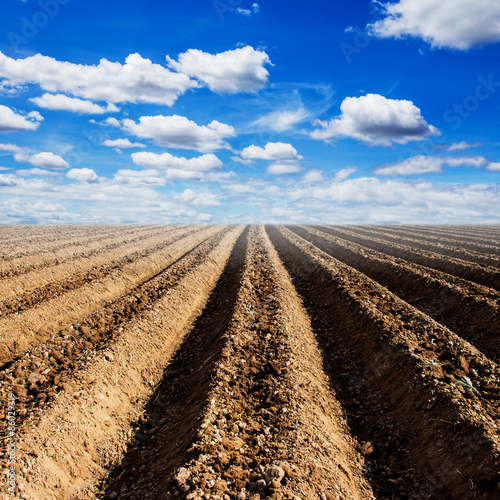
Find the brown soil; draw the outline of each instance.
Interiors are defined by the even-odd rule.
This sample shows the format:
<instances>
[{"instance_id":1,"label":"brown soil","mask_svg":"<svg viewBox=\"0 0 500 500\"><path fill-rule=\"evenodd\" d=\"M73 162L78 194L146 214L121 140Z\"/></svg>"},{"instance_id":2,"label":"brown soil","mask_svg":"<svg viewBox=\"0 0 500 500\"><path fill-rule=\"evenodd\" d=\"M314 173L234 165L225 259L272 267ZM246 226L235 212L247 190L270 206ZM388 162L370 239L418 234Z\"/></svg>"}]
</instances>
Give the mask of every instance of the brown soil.
<instances>
[{"instance_id":1,"label":"brown soil","mask_svg":"<svg viewBox=\"0 0 500 500\"><path fill-rule=\"evenodd\" d=\"M396 258L312 228L291 226L293 231L322 250L373 279L400 297L468 341L497 363L500 361L500 337L497 333L500 322L500 292L439 271Z\"/></svg>"},{"instance_id":2,"label":"brown soil","mask_svg":"<svg viewBox=\"0 0 500 500\"><path fill-rule=\"evenodd\" d=\"M417 228L394 226L387 226L382 229L389 234L398 235L405 237L417 238L423 241L436 244L444 244L459 248L463 248L472 250L483 253L498 255L500 251L500 240L496 241L491 237L481 237L478 243L478 238L468 237L463 234L459 235L453 234L445 235L442 230L434 232L430 230ZM370 229L376 229L371 226Z\"/></svg>"},{"instance_id":3,"label":"brown soil","mask_svg":"<svg viewBox=\"0 0 500 500\"><path fill-rule=\"evenodd\" d=\"M474 282L484 286L493 288L500 291L500 270L490 266L483 266L479 264L452 257L445 257L437 253L424 250L417 249L407 245L392 243L379 238L364 236L343 228L328 226L322 227L321 225L320 229L328 233L368 247L381 252L421 265L442 271Z\"/></svg>"},{"instance_id":4,"label":"brown soil","mask_svg":"<svg viewBox=\"0 0 500 500\"><path fill-rule=\"evenodd\" d=\"M464 257L498 245L500 230L494 227L260 227L112 227L0 228L1 251L21 270L43 257L42 266L17 275L25 284L3 299L0 340L3 366L0 370L1 419L6 420L8 394L16 395L16 496L8 494L5 472L0 485L0 497L30 500L193 499L433 499L500 499L500 442L499 295L494 268L431 250L440 234L448 247ZM6 425L2 430L1 464L6 472L9 439ZM412 246L392 242L399 237L422 242ZM38 274L47 280L37 287L27 278ZM469 246L457 245L462 233ZM66 273L73 261L76 272Z\"/></svg>"},{"instance_id":5,"label":"brown soil","mask_svg":"<svg viewBox=\"0 0 500 500\"><path fill-rule=\"evenodd\" d=\"M436 243L431 242L423 238L419 234L415 235L404 235L400 233L396 235L388 231L382 230L378 228L374 229L358 228L350 228L351 231L364 236L375 237L393 243L397 243L420 249L427 250L439 254L477 263L485 266L500 267L500 257L498 254L498 249L493 249L486 255L471 249L466 249L459 242L459 248L449 244L448 245L446 240L442 239Z\"/></svg>"},{"instance_id":6,"label":"brown soil","mask_svg":"<svg viewBox=\"0 0 500 500\"><path fill-rule=\"evenodd\" d=\"M55 284L56 290L51 292L51 297L37 302L33 308L0 318L0 363L6 364L18 359L26 350L49 337L59 335L58 332L71 327L74 322L114 301L132 289L156 275L202 241L220 229L214 228L207 228L195 232L145 257L123 265L104 275L100 279L83 282L81 287L57 292L59 284Z\"/></svg>"}]
</instances>

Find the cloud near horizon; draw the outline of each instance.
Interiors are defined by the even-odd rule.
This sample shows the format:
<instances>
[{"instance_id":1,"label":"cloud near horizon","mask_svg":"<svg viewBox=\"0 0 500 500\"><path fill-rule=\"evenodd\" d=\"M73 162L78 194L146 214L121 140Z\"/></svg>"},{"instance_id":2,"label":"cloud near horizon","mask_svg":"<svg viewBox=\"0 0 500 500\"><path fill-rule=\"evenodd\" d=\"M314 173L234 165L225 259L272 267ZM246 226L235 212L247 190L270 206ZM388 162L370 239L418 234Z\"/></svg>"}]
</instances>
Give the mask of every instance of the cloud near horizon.
<instances>
[{"instance_id":1,"label":"cloud near horizon","mask_svg":"<svg viewBox=\"0 0 500 500\"><path fill-rule=\"evenodd\" d=\"M399 162L380 165L374 169L374 174L382 176L409 176L434 173L435 174L443 172L443 166L447 165L451 167L473 167L478 168L483 167L488 164L486 158L478 156L476 157L451 157L418 155Z\"/></svg>"}]
</instances>

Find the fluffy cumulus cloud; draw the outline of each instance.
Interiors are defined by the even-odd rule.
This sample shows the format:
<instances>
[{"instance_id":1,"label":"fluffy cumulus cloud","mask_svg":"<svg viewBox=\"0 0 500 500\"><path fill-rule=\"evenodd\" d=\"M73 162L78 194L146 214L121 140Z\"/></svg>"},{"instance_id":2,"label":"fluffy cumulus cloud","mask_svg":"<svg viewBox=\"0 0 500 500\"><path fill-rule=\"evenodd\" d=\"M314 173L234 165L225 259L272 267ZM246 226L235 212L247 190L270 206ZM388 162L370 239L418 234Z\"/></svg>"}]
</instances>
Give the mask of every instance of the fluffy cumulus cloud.
<instances>
[{"instance_id":1,"label":"fluffy cumulus cloud","mask_svg":"<svg viewBox=\"0 0 500 500\"><path fill-rule=\"evenodd\" d=\"M28 160L30 164L39 167L47 169L65 169L71 166L61 157L50 152L42 152L30 156Z\"/></svg>"},{"instance_id":2,"label":"fluffy cumulus cloud","mask_svg":"<svg viewBox=\"0 0 500 500\"><path fill-rule=\"evenodd\" d=\"M500 172L500 162L491 162L486 168L487 170L496 172Z\"/></svg>"},{"instance_id":3,"label":"fluffy cumulus cloud","mask_svg":"<svg viewBox=\"0 0 500 500\"><path fill-rule=\"evenodd\" d=\"M296 173L302 170L300 166L297 161L288 161L280 161L273 163L267 167L267 172L274 175L286 175Z\"/></svg>"},{"instance_id":4,"label":"fluffy cumulus cloud","mask_svg":"<svg viewBox=\"0 0 500 500\"><path fill-rule=\"evenodd\" d=\"M121 149L138 148L143 148L147 147L144 144L135 142L136 143L132 143L129 139L125 138L122 138L114 140L107 139L102 142L103 145L109 147Z\"/></svg>"},{"instance_id":5,"label":"fluffy cumulus cloud","mask_svg":"<svg viewBox=\"0 0 500 500\"><path fill-rule=\"evenodd\" d=\"M111 103L151 103L172 106L179 96L185 93L188 89L200 85L187 75L173 71L142 57L138 54L131 54L125 60L125 64L101 59L97 65L87 65L70 63L39 54L22 59L11 58L0 52L0 78L4 78L2 85L14 87L29 84L38 84L43 90L53 93L62 92L86 99Z\"/></svg>"},{"instance_id":6,"label":"fluffy cumulus cloud","mask_svg":"<svg viewBox=\"0 0 500 500\"><path fill-rule=\"evenodd\" d=\"M226 181L235 175L233 172L221 172L223 164L214 154L206 154L199 157L190 158L178 157L172 155L168 153L158 154L147 152L132 153L133 162L138 165L161 173L164 179L172 181L197 181L220 182Z\"/></svg>"},{"instance_id":7,"label":"fluffy cumulus cloud","mask_svg":"<svg viewBox=\"0 0 500 500\"><path fill-rule=\"evenodd\" d=\"M1 174L0 172L0 187L7 187L16 186L19 184L20 180L15 175L11 174Z\"/></svg>"},{"instance_id":8,"label":"fluffy cumulus cloud","mask_svg":"<svg viewBox=\"0 0 500 500\"><path fill-rule=\"evenodd\" d=\"M70 179L75 180L82 183L95 183L99 182L99 177L93 169L85 168L73 168L66 173L66 177Z\"/></svg>"},{"instance_id":9,"label":"fluffy cumulus cloud","mask_svg":"<svg viewBox=\"0 0 500 500\"><path fill-rule=\"evenodd\" d=\"M220 202L215 194L207 191L205 192L196 192L188 188L180 194L175 196L175 200L176 199L182 202L190 205L211 206L219 206Z\"/></svg>"},{"instance_id":10,"label":"fluffy cumulus cloud","mask_svg":"<svg viewBox=\"0 0 500 500\"><path fill-rule=\"evenodd\" d=\"M318 183L324 181L323 173L321 170L317 169L312 169L302 176L301 181L304 184L309 184Z\"/></svg>"},{"instance_id":11,"label":"fluffy cumulus cloud","mask_svg":"<svg viewBox=\"0 0 500 500\"><path fill-rule=\"evenodd\" d=\"M372 35L382 38L398 38L406 36L422 38L433 47L467 50L472 47L500 41L500 2L496 0L479 0L475 2L468 0L400 0L396 3L387 3L375 2L381 7L384 17L374 23L368 25L368 30Z\"/></svg>"},{"instance_id":12,"label":"fluffy cumulus cloud","mask_svg":"<svg viewBox=\"0 0 500 500\"><path fill-rule=\"evenodd\" d=\"M21 163L29 163L36 167L40 167L43 169L54 169L56 170L69 168L70 166L63 158L50 152L44 152L33 154L31 152L28 148L22 148L13 144L0 144L0 151L4 151L12 153L16 162Z\"/></svg>"},{"instance_id":13,"label":"fluffy cumulus cloud","mask_svg":"<svg viewBox=\"0 0 500 500\"><path fill-rule=\"evenodd\" d=\"M275 143L268 142L263 148L253 145L244 148L239 155L244 159L279 160L299 160L303 158L291 144L279 142Z\"/></svg>"},{"instance_id":14,"label":"fluffy cumulus cloud","mask_svg":"<svg viewBox=\"0 0 500 500\"><path fill-rule=\"evenodd\" d=\"M32 98L29 100L41 108L53 110L61 110L73 112L81 114L102 114L112 112L118 112L120 109L115 105L110 103L106 106L101 106L90 101L77 98L73 98L62 94L54 94L46 93L39 97Z\"/></svg>"},{"instance_id":15,"label":"fluffy cumulus cloud","mask_svg":"<svg viewBox=\"0 0 500 500\"><path fill-rule=\"evenodd\" d=\"M269 57L265 52L257 50L249 46L239 48L216 54L207 53L197 49L190 49L186 52L179 55L177 62L167 56L167 62L170 67L184 74L194 77L207 85L213 92L224 93L253 92L264 87L267 83L269 73L264 66L271 63Z\"/></svg>"},{"instance_id":16,"label":"fluffy cumulus cloud","mask_svg":"<svg viewBox=\"0 0 500 500\"><path fill-rule=\"evenodd\" d=\"M38 112L33 112L26 114L21 114L17 113L7 106L0 105L0 132L10 132L34 130L38 129L43 118Z\"/></svg>"},{"instance_id":17,"label":"fluffy cumulus cloud","mask_svg":"<svg viewBox=\"0 0 500 500\"><path fill-rule=\"evenodd\" d=\"M403 144L413 141L419 141L433 135L439 135L439 131L433 126L428 124L421 114L421 110L410 101L389 99L377 94L368 94L361 97L347 97L341 104L341 115L327 122L316 120L313 124L321 127L310 134L312 138L320 140L330 140L335 137L349 137L357 139L371 145L378 145L389 146L394 143Z\"/></svg>"},{"instance_id":18,"label":"fluffy cumulus cloud","mask_svg":"<svg viewBox=\"0 0 500 500\"><path fill-rule=\"evenodd\" d=\"M67 212L65 207L61 204L48 201L26 202L15 199L6 201L0 205L0 219L9 223L35 224L42 223L48 224L53 223L75 223L79 217Z\"/></svg>"},{"instance_id":19,"label":"fluffy cumulus cloud","mask_svg":"<svg viewBox=\"0 0 500 500\"><path fill-rule=\"evenodd\" d=\"M436 185L423 181L408 181L362 177L338 182L325 182L320 185L303 186L297 185L288 192L288 196L293 199L296 207L307 211L310 221L313 216L318 221L329 223L333 220L337 223L404 223L409 224L436 223L436 216L442 224L487 223L496 223L498 219L496 212L496 208L500 202L500 187L483 184Z\"/></svg>"},{"instance_id":20,"label":"fluffy cumulus cloud","mask_svg":"<svg viewBox=\"0 0 500 500\"><path fill-rule=\"evenodd\" d=\"M146 167L164 169L181 169L193 171L207 171L220 169L223 164L214 154L207 154L197 157L188 159L183 157L177 157L168 153L158 154L147 152L132 153L132 158L134 163L141 166Z\"/></svg>"},{"instance_id":21,"label":"fluffy cumulus cloud","mask_svg":"<svg viewBox=\"0 0 500 500\"><path fill-rule=\"evenodd\" d=\"M139 170L140 171L129 169L119 169L114 176L114 181L119 184L130 184L136 186L146 185L157 186L162 186L166 184L166 178L155 169Z\"/></svg>"},{"instance_id":22,"label":"fluffy cumulus cloud","mask_svg":"<svg viewBox=\"0 0 500 500\"><path fill-rule=\"evenodd\" d=\"M152 139L158 146L182 149L190 149L205 153L211 152L223 148L230 148L224 139L236 136L234 128L226 124L214 120L207 125L198 125L193 121L185 117L176 115L168 116L158 115L156 116L144 116L140 118L138 123L130 119L126 119L121 122L113 122L114 125L118 124L127 133L138 137Z\"/></svg>"},{"instance_id":23,"label":"fluffy cumulus cloud","mask_svg":"<svg viewBox=\"0 0 500 500\"><path fill-rule=\"evenodd\" d=\"M375 174L383 176L409 176L425 174L442 173L444 164L453 167L483 167L489 162L483 157L446 157L430 155L418 155L399 162L381 165L375 169Z\"/></svg>"}]
</instances>

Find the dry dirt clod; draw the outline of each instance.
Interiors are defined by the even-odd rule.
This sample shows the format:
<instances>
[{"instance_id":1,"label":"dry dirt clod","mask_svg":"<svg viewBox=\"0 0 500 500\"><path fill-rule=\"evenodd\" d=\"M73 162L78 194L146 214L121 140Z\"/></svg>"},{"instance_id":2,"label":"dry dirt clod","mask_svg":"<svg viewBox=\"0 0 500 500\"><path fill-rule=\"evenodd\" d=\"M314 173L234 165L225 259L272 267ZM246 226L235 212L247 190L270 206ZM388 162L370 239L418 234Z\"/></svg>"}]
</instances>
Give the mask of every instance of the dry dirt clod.
<instances>
[{"instance_id":1,"label":"dry dirt clod","mask_svg":"<svg viewBox=\"0 0 500 500\"><path fill-rule=\"evenodd\" d=\"M264 473L264 478L266 482L276 481L279 483L281 482L285 475L285 474L284 470L280 467L275 465L267 468Z\"/></svg>"},{"instance_id":2,"label":"dry dirt clod","mask_svg":"<svg viewBox=\"0 0 500 500\"><path fill-rule=\"evenodd\" d=\"M174 477L174 479L177 483L180 487L180 485L184 485L190 477L190 473L186 468L180 467Z\"/></svg>"}]
</instances>

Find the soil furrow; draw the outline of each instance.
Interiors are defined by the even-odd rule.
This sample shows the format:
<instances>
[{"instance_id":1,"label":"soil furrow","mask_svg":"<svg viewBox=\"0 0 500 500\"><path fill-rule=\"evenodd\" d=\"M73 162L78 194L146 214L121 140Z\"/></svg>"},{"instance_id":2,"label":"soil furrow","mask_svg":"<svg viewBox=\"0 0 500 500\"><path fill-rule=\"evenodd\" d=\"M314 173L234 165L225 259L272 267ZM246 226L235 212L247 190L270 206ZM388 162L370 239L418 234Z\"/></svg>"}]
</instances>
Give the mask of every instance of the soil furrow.
<instances>
[{"instance_id":1,"label":"soil furrow","mask_svg":"<svg viewBox=\"0 0 500 500\"><path fill-rule=\"evenodd\" d=\"M363 475L363 460L355 450L339 405L333 396L321 367L321 359L308 321L288 277L261 227L251 229L243 281L220 360L215 363L207 404L194 441L188 451L188 462L163 478L151 492L149 498L184 498L190 499L213 498L271 498L276 499L315 498L370 499L374 497ZM148 498L141 493L129 498Z\"/></svg>"},{"instance_id":2,"label":"soil furrow","mask_svg":"<svg viewBox=\"0 0 500 500\"><path fill-rule=\"evenodd\" d=\"M221 240L228 230L224 229L219 233L205 240L185 253L174 262L170 264L156 276L142 283L115 302L109 304L82 320L79 324L73 325L57 334L54 339L38 345L0 373L0 396L7 397L8 391L14 392L18 399L18 413L21 417L38 405L43 405L60 391L73 372L79 369L81 364L111 343L123 327L135 317L146 311L172 287L174 287L191 268L199 265L214 244Z\"/></svg>"},{"instance_id":3,"label":"soil furrow","mask_svg":"<svg viewBox=\"0 0 500 500\"><path fill-rule=\"evenodd\" d=\"M123 233L116 231L104 239L99 238L92 242L88 242L78 246L65 249L56 249L45 254L18 258L10 261L6 261L0 268L0 284L4 287L13 278L20 278L26 282L30 279L29 275L37 276L37 273L43 276L43 269L47 272L55 271L64 264L70 262L80 259L90 258L101 254L107 251L111 251L119 249L123 245L143 241L152 236L162 233L164 234L176 232L181 232L184 228L171 227L171 228L160 228L154 229L146 228L142 231L136 232L132 231Z\"/></svg>"},{"instance_id":4,"label":"soil furrow","mask_svg":"<svg viewBox=\"0 0 500 500\"><path fill-rule=\"evenodd\" d=\"M500 359L500 334L497 329L500 322L500 293L495 290L428 268L407 262L330 235L309 227L289 226L291 230L323 251L370 277L410 304L422 311L472 344L489 358L498 363Z\"/></svg>"},{"instance_id":5,"label":"soil furrow","mask_svg":"<svg viewBox=\"0 0 500 500\"><path fill-rule=\"evenodd\" d=\"M209 227L196 232L158 252L144 259L133 262L110 274L99 281L86 284L76 290L70 291L60 297L56 297L19 314L10 315L0 320L0 363L5 364L19 358L24 352L52 335L78 321L85 316L114 301L134 288L155 276L185 254L188 249L197 246L201 241L221 230L215 227Z\"/></svg>"},{"instance_id":6,"label":"soil furrow","mask_svg":"<svg viewBox=\"0 0 500 500\"><path fill-rule=\"evenodd\" d=\"M227 338L226 333L233 315L243 274L248 242L248 228L246 228L236 243L224 270L199 317L165 371L162 379L139 421L134 424L134 434L123 459L106 480L101 495L111 499L118 491L120 498L158 498L160 483L156 478L167 476L185 463L190 455L189 449L195 438L207 400L215 364L219 359Z\"/></svg>"},{"instance_id":7,"label":"soil furrow","mask_svg":"<svg viewBox=\"0 0 500 500\"><path fill-rule=\"evenodd\" d=\"M231 251L242 229L233 227L220 232L191 252L189 258L182 259L154 279L155 285L142 296L149 302L142 312L131 317L125 313L129 320L117 323L118 334L107 348L79 361L79 369L73 372L56 398L44 406L42 411L30 412L18 430L18 451L20 471L18 481L21 499L46 500L95 498L96 486L104 477L108 469L121 458L125 445L132 433L131 424L138 420L171 358L201 311L224 268ZM149 301L155 295L155 301Z\"/></svg>"},{"instance_id":8,"label":"soil furrow","mask_svg":"<svg viewBox=\"0 0 500 500\"><path fill-rule=\"evenodd\" d=\"M82 226L79 231L75 231L76 226L71 226L58 229L57 233L50 235L44 235L27 237L15 239L10 239L0 227L0 234L4 243L0 246L0 253L2 256L2 260L10 260L14 258L23 256L29 258L35 254L50 251L56 251L67 246L76 246L80 245L86 241L92 241L100 239L104 239L119 231L119 227L105 226L101 227L93 226L88 227ZM33 233L38 233L41 228L37 226L31 229ZM135 232L147 228L134 228ZM127 229L123 226L122 230Z\"/></svg>"},{"instance_id":9,"label":"soil furrow","mask_svg":"<svg viewBox=\"0 0 500 500\"><path fill-rule=\"evenodd\" d=\"M418 239L410 236L394 235L384 230L380 227L371 228L349 227L349 231L362 236L373 237L381 240L386 241L390 244L395 243L411 247L430 251L436 254L445 255L450 257L454 257L469 262L477 263L486 266L491 266L496 268L500 268L500 257L497 252L486 255L486 254L463 248L463 244L460 249L446 244L442 239L438 245L421 238Z\"/></svg>"},{"instance_id":10,"label":"soil furrow","mask_svg":"<svg viewBox=\"0 0 500 500\"><path fill-rule=\"evenodd\" d=\"M341 401L351 414L349 421L354 431L369 439L365 449L369 459L368 464L380 479L389 477L385 486L382 480L375 489L381 497L451 499L493 498L497 495L500 476L500 443L497 424L499 417L500 369L472 346L406 303L366 276L343 264L286 229L270 227L268 232L296 287L303 297L315 330L322 341L326 370L330 366L333 385L341 387L338 394L348 394ZM348 359L347 371L339 374ZM395 440L389 438L394 432Z\"/></svg>"},{"instance_id":11,"label":"soil furrow","mask_svg":"<svg viewBox=\"0 0 500 500\"><path fill-rule=\"evenodd\" d=\"M163 234L154 235L150 238L142 240L140 245L135 241L128 245L122 245L111 253L101 253L95 258L82 261L72 261L74 268L66 271L72 273L68 277L51 281L43 286L39 286L32 290L25 286L20 287L25 291L0 301L0 315L4 317L14 312L20 313L34 306L87 284L103 279L111 273L116 271L126 265L147 257L197 231L196 229L191 232L184 230L173 236L169 230ZM51 272L56 279L61 273ZM34 283L36 279L30 278L30 281ZM145 248L140 248L143 244Z\"/></svg>"},{"instance_id":12,"label":"soil furrow","mask_svg":"<svg viewBox=\"0 0 500 500\"><path fill-rule=\"evenodd\" d=\"M490 267L483 266L451 257L443 258L443 256L432 252L421 250L416 250L409 246L390 243L374 237L367 237L356 234L344 229L335 228L331 226L318 226L318 229L333 235L368 247L381 252L428 267L436 269L462 278L500 291L500 270Z\"/></svg>"},{"instance_id":13,"label":"soil furrow","mask_svg":"<svg viewBox=\"0 0 500 500\"><path fill-rule=\"evenodd\" d=\"M364 229L374 229L379 227L392 235L401 236L407 238L416 238L422 241L430 242L435 244L439 244L443 243L458 248L464 248L487 254L499 255L500 247L500 243L492 240L485 239L482 243L467 241L468 239L459 235L455 237L442 233L438 234L430 233L429 231L421 230L421 231L417 228L404 228L399 226L395 227L389 226L369 226L371 227L360 226Z\"/></svg>"},{"instance_id":14,"label":"soil furrow","mask_svg":"<svg viewBox=\"0 0 500 500\"><path fill-rule=\"evenodd\" d=\"M425 231L426 233L433 234L438 236L443 235L448 235L456 239L464 239L467 241L476 242L480 244L483 240L493 242L497 245L500 244L500 231L498 227L478 226L474 227L464 226L402 226L409 231Z\"/></svg>"}]
</instances>

